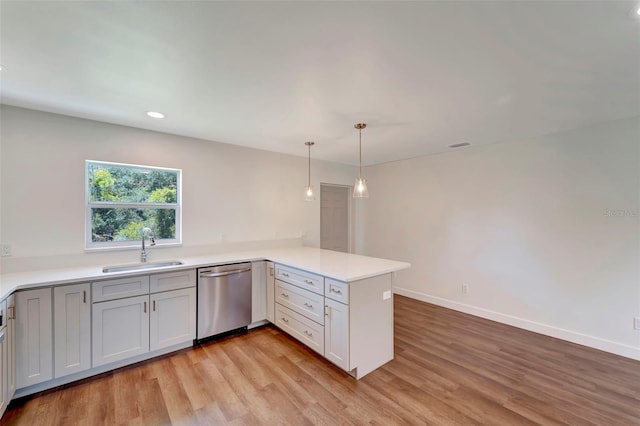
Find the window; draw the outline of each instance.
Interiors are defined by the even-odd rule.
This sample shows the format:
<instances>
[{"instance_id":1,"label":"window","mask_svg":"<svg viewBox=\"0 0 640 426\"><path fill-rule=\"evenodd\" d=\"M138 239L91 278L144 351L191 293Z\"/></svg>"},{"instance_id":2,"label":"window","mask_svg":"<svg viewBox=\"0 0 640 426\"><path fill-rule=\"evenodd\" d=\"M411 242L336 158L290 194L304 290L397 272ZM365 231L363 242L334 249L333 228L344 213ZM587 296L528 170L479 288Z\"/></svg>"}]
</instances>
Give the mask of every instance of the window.
<instances>
[{"instance_id":1,"label":"window","mask_svg":"<svg viewBox=\"0 0 640 426\"><path fill-rule=\"evenodd\" d=\"M86 161L86 249L129 247L137 247L140 240L142 228L147 227L153 231L158 245L181 244L181 170L113 163L90 161Z\"/></svg>"}]
</instances>

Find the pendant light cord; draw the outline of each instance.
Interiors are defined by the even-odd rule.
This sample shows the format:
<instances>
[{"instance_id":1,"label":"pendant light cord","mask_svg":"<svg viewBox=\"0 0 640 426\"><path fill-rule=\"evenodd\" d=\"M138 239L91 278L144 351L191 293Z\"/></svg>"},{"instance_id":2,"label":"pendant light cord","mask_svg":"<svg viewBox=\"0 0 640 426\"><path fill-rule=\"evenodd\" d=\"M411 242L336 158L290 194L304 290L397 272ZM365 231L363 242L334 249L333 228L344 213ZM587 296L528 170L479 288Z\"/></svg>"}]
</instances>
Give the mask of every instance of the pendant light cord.
<instances>
[{"instance_id":1,"label":"pendant light cord","mask_svg":"<svg viewBox=\"0 0 640 426\"><path fill-rule=\"evenodd\" d=\"M310 154L311 144L308 144L308 186L310 186Z\"/></svg>"},{"instance_id":2,"label":"pendant light cord","mask_svg":"<svg viewBox=\"0 0 640 426\"><path fill-rule=\"evenodd\" d=\"M362 157L361 138L361 133L362 129L359 129L359 178L362 179Z\"/></svg>"}]
</instances>

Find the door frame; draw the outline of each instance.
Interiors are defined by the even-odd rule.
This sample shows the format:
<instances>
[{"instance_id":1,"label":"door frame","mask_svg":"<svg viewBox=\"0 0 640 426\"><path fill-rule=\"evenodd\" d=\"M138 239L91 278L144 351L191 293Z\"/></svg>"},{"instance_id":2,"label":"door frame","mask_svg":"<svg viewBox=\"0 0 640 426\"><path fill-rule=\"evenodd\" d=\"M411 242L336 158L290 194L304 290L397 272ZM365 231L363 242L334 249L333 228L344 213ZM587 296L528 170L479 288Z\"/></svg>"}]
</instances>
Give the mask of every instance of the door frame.
<instances>
[{"instance_id":1,"label":"door frame","mask_svg":"<svg viewBox=\"0 0 640 426\"><path fill-rule=\"evenodd\" d=\"M354 253L355 245L355 205L353 197L350 196L353 190L353 186L321 182L320 185L320 224L319 245L322 246L322 187L334 187L345 188L347 189L348 205L348 253Z\"/></svg>"}]
</instances>

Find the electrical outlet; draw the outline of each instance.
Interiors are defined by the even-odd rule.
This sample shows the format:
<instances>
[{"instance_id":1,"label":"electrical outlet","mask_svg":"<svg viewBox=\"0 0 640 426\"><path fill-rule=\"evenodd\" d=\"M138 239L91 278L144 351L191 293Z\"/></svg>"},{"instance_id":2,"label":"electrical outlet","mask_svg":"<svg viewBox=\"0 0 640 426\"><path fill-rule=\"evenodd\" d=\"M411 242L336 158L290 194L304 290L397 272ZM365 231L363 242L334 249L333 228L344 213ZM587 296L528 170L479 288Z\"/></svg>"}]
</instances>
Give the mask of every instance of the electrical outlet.
<instances>
[{"instance_id":1,"label":"electrical outlet","mask_svg":"<svg viewBox=\"0 0 640 426\"><path fill-rule=\"evenodd\" d=\"M0 256L2 257L6 257L11 256L11 246L9 245L3 244L1 247L1 252Z\"/></svg>"},{"instance_id":2,"label":"electrical outlet","mask_svg":"<svg viewBox=\"0 0 640 426\"><path fill-rule=\"evenodd\" d=\"M635 317L634 320L634 329L639 330L640 330L640 317Z\"/></svg>"},{"instance_id":3,"label":"electrical outlet","mask_svg":"<svg viewBox=\"0 0 640 426\"><path fill-rule=\"evenodd\" d=\"M384 291L383 294L383 300L387 300L391 298L391 291Z\"/></svg>"},{"instance_id":4,"label":"electrical outlet","mask_svg":"<svg viewBox=\"0 0 640 426\"><path fill-rule=\"evenodd\" d=\"M462 287L462 293L464 294L468 294L469 292L469 288L468 284L463 284Z\"/></svg>"}]
</instances>

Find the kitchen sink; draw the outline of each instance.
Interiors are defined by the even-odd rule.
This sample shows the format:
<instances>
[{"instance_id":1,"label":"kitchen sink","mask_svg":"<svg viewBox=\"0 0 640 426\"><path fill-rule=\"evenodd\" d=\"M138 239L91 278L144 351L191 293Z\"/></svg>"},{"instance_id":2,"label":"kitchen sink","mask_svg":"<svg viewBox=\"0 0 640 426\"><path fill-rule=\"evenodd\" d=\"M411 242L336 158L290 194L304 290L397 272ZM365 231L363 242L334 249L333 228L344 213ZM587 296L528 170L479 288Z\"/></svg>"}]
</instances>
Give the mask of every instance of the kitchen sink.
<instances>
[{"instance_id":1,"label":"kitchen sink","mask_svg":"<svg viewBox=\"0 0 640 426\"><path fill-rule=\"evenodd\" d=\"M110 266L104 267L102 271L103 273L118 272L134 271L141 270L152 269L164 267L181 265L184 264L180 261L174 261L167 261L149 262L133 264L123 265Z\"/></svg>"}]
</instances>

